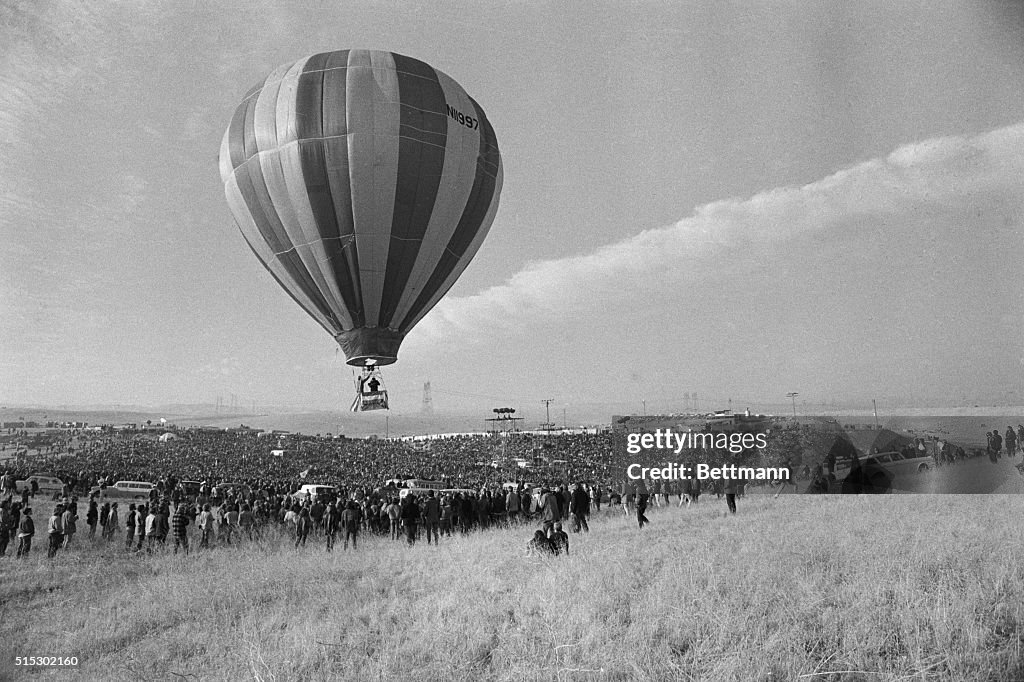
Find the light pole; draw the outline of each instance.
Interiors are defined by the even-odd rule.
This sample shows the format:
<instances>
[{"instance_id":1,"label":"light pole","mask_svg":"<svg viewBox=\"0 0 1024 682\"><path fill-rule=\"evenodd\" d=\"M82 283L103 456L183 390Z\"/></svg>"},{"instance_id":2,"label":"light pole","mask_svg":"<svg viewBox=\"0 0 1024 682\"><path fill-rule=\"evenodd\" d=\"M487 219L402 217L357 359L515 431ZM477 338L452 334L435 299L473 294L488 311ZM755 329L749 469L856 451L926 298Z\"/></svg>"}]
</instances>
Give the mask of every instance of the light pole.
<instances>
[{"instance_id":1,"label":"light pole","mask_svg":"<svg viewBox=\"0 0 1024 682\"><path fill-rule=\"evenodd\" d=\"M792 392L785 394L791 398L793 407L793 414L794 418L796 417L795 398L800 393L796 392Z\"/></svg>"},{"instance_id":2,"label":"light pole","mask_svg":"<svg viewBox=\"0 0 1024 682\"><path fill-rule=\"evenodd\" d=\"M643 411L643 415L646 416L646 400L644 399L642 399Z\"/></svg>"},{"instance_id":3,"label":"light pole","mask_svg":"<svg viewBox=\"0 0 1024 682\"><path fill-rule=\"evenodd\" d=\"M546 430L550 431L553 426L550 420L550 403L553 402L553 399L544 399L540 401L545 404L546 410L546 421L544 425Z\"/></svg>"}]
</instances>

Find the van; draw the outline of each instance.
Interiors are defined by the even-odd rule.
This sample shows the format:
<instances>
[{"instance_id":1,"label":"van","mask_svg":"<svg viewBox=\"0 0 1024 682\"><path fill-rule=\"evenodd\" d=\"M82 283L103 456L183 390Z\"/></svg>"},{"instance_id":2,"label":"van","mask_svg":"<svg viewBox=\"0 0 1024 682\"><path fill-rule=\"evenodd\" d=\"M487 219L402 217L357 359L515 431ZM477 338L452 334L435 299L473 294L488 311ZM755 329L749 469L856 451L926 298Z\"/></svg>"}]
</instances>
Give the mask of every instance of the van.
<instances>
[{"instance_id":1,"label":"van","mask_svg":"<svg viewBox=\"0 0 1024 682\"><path fill-rule=\"evenodd\" d=\"M298 502L302 502L306 500L315 501L319 499L323 502L329 502L334 500L337 495L337 490L334 486L313 484L303 484L299 490L292 494L292 498Z\"/></svg>"},{"instance_id":2,"label":"van","mask_svg":"<svg viewBox=\"0 0 1024 682\"><path fill-rule=\"evenodd\" d=\"M135 481L117 481L113 486L109 486L102 490L98 487L94 487L90 492L90 496L98 494L105 498L114 499L149 500L152 491L156 488L155 484L149 482Z\"/></svg>"},{"instance_id":3,"label":"van","mask_svg":"<svg viewBox=\"0 0 1024 682\"><path fill-rule=\"evenodd\" d=\"M447 485L443 482L418 479L409 479L405 481L405 485L409 488L416 488L440 490L444 489Z\"/></svg>"},{"instance_id":4,"label":"van","mask_svg":"<svg viewBox=\"0 0 1024 682\"><path fill-rule=\"evenodd\" d=\"M65 483L59 478L51 474L41 473L36 473L24 480L15 482L16 491L20 492L24 488L32 489L32 481L36 482L40 494L52 496L62 494Z\"/></svg>"},{"instance_id":5,"label":"van","mask_svg":"<svg viewBox=\"0 0 1024 682\"><path fill-rule=\"evenodd\" d=\"M404 500L408 495L413 494L418 500L428 497L430 492L433 491L436 497L440 496L444 491L431 488L411 487L409 488L403 488L399 490L399 499Z\"/></svg>"}]
</instances>

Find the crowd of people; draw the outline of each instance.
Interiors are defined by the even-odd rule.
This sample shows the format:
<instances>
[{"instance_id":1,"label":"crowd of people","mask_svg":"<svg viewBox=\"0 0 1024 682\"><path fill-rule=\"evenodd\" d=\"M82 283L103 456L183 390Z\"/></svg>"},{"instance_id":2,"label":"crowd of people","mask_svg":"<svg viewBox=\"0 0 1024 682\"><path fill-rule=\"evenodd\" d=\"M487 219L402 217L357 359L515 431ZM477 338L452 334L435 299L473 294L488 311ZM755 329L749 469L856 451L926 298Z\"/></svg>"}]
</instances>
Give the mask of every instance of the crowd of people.
<instances>
[{"instance_id":1,"label":"crowd of people","mask_svg":"<svg viewBox=\"0 0 1024 682\"><path fill-rule=\"evenodd\" d=\"M201 548L259 538L268 533L289 533L299 548L315 537L330 551L339 536L344 549L357 547L359 533L370 533L414 543L424 537L432 544L444 536L537 518L547 534L571 514L574 526L586 530L591 500L609 499L612 461L608 434L567 434L544 438L525 436L507 439L479 436L454 436L419 442L395 440L331 438L277 434L268 438L250 430L178 429L169 439L144 430L74 430L58 433L46 441L32 434L33 453L15 438L2 445L6 470L0 478L0 556L12 540L17 544L16 556L28 555L37 532L32 506L40 507L47 495L25 485L16 490L15 482L43 470L64 482L45 528L47 555L71 549L83 518L90 542L122 542L126 551L151 553L173 543L173 552L190 552L189 537ZM120 480L154 481L147 499L129 503L115 498L113 484ZM453 492L402 495L400 479L434 480ZM303 483L321 482L336 487L330 494L303 497L294 491ZM515 460L528 463L555 460L559 465L521 469ZM570 513L570 480L578 481Z\"/></svg>"},{"instance_id":2,"label":"crowd of people","mask_svg":"<svg viewBox=\"0 0 1024 682\"><path fill-rule=\"evenodd\" d=\"M582 480L600 484L614 479L611 434L573 434L503 438L476 435L443 437L418 442L390 439L352 439L294 435L262 437L254 430L179 429L172 433L173 438L161 441L158 432L78 430L55 438L35 451L15 445L0 446L0 460L8 448L17 453L4 462L16 477L23 478L40 471L52 472L81 493L97 479L155 481L173 476L181 480L240 483L259 488L297 487L300 482L320 481L341 487L376 487L389 478L414 478L444 481L452 488L480 488L504 483L510 478L526 478L537 484ZM560 464L528 470L495 465L522 460L531 465L540 457Z\"/></svg>"}]
</instances>

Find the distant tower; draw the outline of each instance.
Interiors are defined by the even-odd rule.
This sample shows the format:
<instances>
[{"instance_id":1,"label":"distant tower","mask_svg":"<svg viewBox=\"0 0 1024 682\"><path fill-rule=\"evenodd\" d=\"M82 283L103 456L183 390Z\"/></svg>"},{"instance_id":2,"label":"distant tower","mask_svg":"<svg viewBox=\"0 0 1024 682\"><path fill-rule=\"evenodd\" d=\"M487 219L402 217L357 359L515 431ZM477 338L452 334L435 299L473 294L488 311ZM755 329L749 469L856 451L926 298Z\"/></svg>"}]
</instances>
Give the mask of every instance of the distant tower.
<instances>
[{"instance_id":1,"label":"distant tower","mask_svg":"<svg viewBox=\"0 0 1024 682\"><path fill-rule=\"evenodd\" d=\"M424 414L433 414L433 410L431 392L431 381L426 381L423 386L423 398L421 412Z\"/></svg>"}]
</instances>

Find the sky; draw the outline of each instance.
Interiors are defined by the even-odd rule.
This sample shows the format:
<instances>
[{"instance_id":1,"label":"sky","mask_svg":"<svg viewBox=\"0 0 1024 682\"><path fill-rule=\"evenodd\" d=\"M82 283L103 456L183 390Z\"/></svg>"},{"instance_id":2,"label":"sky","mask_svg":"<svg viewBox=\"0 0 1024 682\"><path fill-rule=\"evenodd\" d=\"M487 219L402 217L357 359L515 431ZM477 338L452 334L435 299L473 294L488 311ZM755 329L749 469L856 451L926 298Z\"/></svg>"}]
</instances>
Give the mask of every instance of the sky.
<instances>
[{"instance_id":1,"label":"sky","mask_svg":"<svg viewBox=\"0 0 1024 682\"><path fill-rule=\"evenodd\" d=\"M319 51L349 48L384 49L419 58L456 79L484 109L497 135L506 177L495 222L475 259L440 304L410 332L385 378L395 413L417 412L428 380L435 410L480 410L512 405L528 416L542 415L547 398L555 415L598 404L609 413L786 404L789 391L808 404L935 406L1024 404L1024 8L1015 2L618 2L574 4L551 2L121 2L87 3L0 0L0 402L6 405L156 405L225 402L344 410L352 398L352 374L332 339L287 296L249 251L227 208L217 163L220 141L238 101L276 66Z\"/></svg>"}]
</instances>

